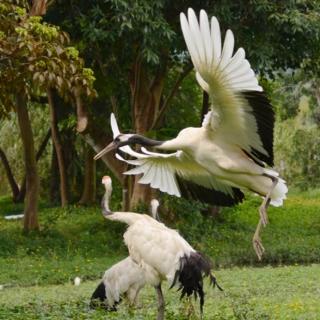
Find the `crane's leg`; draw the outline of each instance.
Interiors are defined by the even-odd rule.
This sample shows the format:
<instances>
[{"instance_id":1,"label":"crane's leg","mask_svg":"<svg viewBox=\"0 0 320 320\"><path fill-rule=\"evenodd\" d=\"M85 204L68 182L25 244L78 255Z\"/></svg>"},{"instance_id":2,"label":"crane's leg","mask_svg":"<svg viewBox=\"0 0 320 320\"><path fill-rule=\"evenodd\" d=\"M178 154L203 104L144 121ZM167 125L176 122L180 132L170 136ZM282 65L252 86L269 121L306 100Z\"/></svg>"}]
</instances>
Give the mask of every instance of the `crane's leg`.
<instances>
[{"instance_id":1,"label":"crane's leg","mask_svg":"<svg viewBox=\"0 0 320 320\"><path fill-rule=\"evenodd\" d=\"M163 293L162 294L161 284L157 285L159 286L155 286L156 292L157 292L158 306L158 311L157 320L164 320L164 306L165 308Z\"/></svg>"},{"instance_id":2,"label":"crane's leg","mask_svg":"<svg viewBox=\"0 0 320 320\"><path fill-rule=\"evenodd\" d=\"M253 237L253 247L260 261L265 250L262 244L260 236L261 229L262 225L265 226L268 222L267 209L271 201L271 194L278 182L278 178L269 175L263 174L268 177L272 180L272 185L269 191L265 197L259 209L260 217L260 219Z\"/></svg>"},{"instance_id":3,"label":"crane's leg","mask_svg":"<svg viewBox=\"0 0 320 320\"><path fill-rule=\"evenodd\" d=\"M184 306L185 304L186 315L187 319L190 319L192 315L195 315L196 314L194 306L192 302L192 298L191 297L187 297L185 300Z\"/></svg>"}]
</instances>

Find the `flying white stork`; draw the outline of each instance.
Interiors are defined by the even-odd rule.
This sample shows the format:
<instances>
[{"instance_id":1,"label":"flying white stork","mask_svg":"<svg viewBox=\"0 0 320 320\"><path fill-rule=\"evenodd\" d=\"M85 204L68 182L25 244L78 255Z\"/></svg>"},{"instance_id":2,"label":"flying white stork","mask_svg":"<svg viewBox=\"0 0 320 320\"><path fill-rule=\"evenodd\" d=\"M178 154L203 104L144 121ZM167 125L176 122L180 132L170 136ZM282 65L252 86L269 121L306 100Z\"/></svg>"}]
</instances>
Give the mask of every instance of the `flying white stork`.
<instances>
[{"instance_id":1,"label":"flying white stork","mask_svg":"<svg viewBox=\"0 0 320 320\"><path fill-rule=\"evenodd\" d=\"M164 320L164 300L161 288L161 282L166 279L171 283L171 288L178 284L181 291L181 297L194 295L200 299L200 310L202 315L204 302L203 279L204 276L208 276L212 284L216 286L221 290L211 272L212 266L211 262L199 252L193 249L181 236L178 232L169 228L147 215L130 212L112 212L109 207L109 202L112 191L112 181L110 177L104 176L104 183L106 190L102 203L102 212L106 219L125 223L129 226L124 235L124 239L129 251L130 258L143 269L146 283L153 285L157 291L158 305L158 311L157 320Z\"/></svg>"},{"instance_id":2,"label":"flying white stork","mask_svg":"<svg viewBox=\"0 0 320 320\"><path fill-rule=\"evenodd\" d=\"M273 166L273 137L274 115L272 107L248 62L243 48L239 48L234 54L234 37L231 30L227 30L222 47L220 28L217 18L212 17L210 22L205 11L201 10L199 22L193 10L188 9L188 19L182 12L180 16L182 30L196 73L196 78L200 86L210 95L211 109L206 115L200 128L189 127L181 130L176 138L165 141L157 141L135 134L120 134L114 115L111 115L111 124L115 140L96 155L95 159L116 148L136 158L134 160L125 160L118 155L118 158L136 167L124 173L128 174L143 174L140 183L147 184L171 195L188 197L218 206L230 206L241 202L244 196L241 189L249 190L263 197L263 202L259 209L260 219L253 240L255 250L260 260L264 250L259 236L261 225L267 225L267 206L281 206L286 197L287 187L285 182L276 171L265 166ZM154 153L142 148L142 153L134 152L128 145L139 144L143 146L151 146L164 151L176 151L169 154Z\"/></svg>"},{"instance_id":3,"label":"flying white stork","mask_svg":"<svg viewBox=\"0 0 320 320\"><path fill-rule=\"evenodd\" d=\"M130 305L136 305L140 290L145 286L146 282L144 270L128 256L105 271L104 275L101 282L92 294L90 306L93 308L99 307L103 307L108 311L117 311L117 306L120 302L122 296L126 296ZM157 209L159 205L158 199L151 199L151 214L154 219L158 219L159 218ZM102 182L106 187L109 193L112 187L110 177L103 177Z\"/></svg>"}]
</instances>

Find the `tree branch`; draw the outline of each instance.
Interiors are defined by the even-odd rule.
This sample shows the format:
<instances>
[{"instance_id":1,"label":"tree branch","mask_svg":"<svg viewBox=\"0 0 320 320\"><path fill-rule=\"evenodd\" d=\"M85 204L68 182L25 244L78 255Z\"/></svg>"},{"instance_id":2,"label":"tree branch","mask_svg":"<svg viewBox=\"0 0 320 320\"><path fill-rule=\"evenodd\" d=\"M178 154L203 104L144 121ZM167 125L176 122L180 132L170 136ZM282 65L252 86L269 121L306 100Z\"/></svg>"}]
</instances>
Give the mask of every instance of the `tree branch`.
<instances>
[{"instance_id":1,"label":"tree branch","mask_svg":"<svg viewBox=\"0 0 320 320\"><path fill-rule=\"evenodd\" d=\"M4 166L5 171L7 176L8 181L12 191L13 198L14 202L18 196L19 192L19 187L17 184L12 171L8 160L4 151L0 148L0 158Z\"/></svg>"},{"instance_id":2,"label":"tree branch","mask_svg":"<svg viewBox=\"0 0 320 320\"><path fill-rule=\"evenodd\" d=\"M185 68L183 72L179 75L174 85L166 98L163 103L150 129L151 129L155 128L158 124L163 115L166 110L172 99L176 94L178 90L180 85L185 77L190 73L193 68L193 66L192 64L188 64Z\"/></svg>"}]
</instances>

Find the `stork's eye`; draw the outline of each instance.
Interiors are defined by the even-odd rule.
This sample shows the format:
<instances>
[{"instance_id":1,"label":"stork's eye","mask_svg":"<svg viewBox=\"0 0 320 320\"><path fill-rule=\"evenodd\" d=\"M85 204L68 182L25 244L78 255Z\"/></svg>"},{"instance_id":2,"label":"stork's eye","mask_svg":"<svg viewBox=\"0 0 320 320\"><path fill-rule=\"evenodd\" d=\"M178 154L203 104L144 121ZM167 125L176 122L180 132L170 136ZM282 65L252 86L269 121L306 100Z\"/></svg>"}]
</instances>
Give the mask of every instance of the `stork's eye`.
<instances>
[{"instance_id":1,"label":"stork's eye","mask_svg":"<svg viewBox=\"0 0 320 320\"><path fill-rule=\"evenodd\" d=\"M119 141L120 143L120 138L118 137L114 139L114 142L118 143Z\"/></svg>"}]
</instances>

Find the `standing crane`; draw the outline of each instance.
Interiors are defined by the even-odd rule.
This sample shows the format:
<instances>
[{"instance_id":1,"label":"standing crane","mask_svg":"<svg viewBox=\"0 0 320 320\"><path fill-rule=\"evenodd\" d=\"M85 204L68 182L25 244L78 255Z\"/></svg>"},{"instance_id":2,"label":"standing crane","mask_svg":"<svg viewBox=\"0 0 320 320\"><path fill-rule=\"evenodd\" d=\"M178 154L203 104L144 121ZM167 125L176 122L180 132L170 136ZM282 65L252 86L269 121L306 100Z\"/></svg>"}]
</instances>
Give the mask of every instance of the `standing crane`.
<instances>
[{"instance_id":1,"label":"standing crane","mask_svg":"<svg viewBox=\"0 0 320 320\"><path fill-rule=\"evenodd\" d=\"M130 256L117 263L107 270L105 272L102 280L93 293L91 297L90 307L93 308L103 306L108 311L117 311L117 306L120 302L123 295L125 295L131 306L136 304L140 290L144 287L146 283L145 272L138 264L134 262ZM155 199L151 199L151 214L154 219L159 219L158 212L159 202ZM108 193L112 188L110 177L106 176L101 179Z\"/></svg>"},{"instance_id":2,"label":"standing crane","mask_svg":"<svg viewBox=\"0 0 320 320\"><path fill-rule=\"evenodd\" d=\"M119 159L137 167L124 173L133 175L142 174L140 182L172 195L195 199L209 204L221 206L231 206L242 202L244 195L241 190L248 190L263 197L263 201L259 209L260 219L253 238L253 246L260 260L264 250L260 238L261 226L268 224L267 209L269 205L281 206L288 190L285 182L276 171L266 166L273 166L273 141L274 111L245 56L244 48L239 48L234 55L234 37L231 30L227 30L222 47L220 27L216 17L212 17L210 22L205 11L201 9L199 21L192 9L188 9L188 18L182 12L180 15L181 27L188 50L196 72L196 78L200 86L209 94L211 109L205 116L200 128L189 127L180 131L176 138L165 141L152 140L137 134L120 134L114 115L111 115L111 124L115 139L95 156L95 160L111 150L118 149L135 158L135 160L125 160L118 155ZM138 144L166 151L176 151L169 154L151 152L143 147L141 153L133 151L128 145Z\"/></svg>"},{"instance_id":3,"label":"standing crane","mask_svg":"<svg viewBox=\"0 0 320 320\"><path fill-rule=\"evenodd\" d=\"M211 262L199 252L193 249L181 236L178 232L169 228L147 215L130 212L112 212L109 207L109 203L112 192L112 178L104 176L104 183L106 190L102 203L102 211L105 218L109 220L122 222L127 224L128 228L124 235L124 239L129 251L130 258L143 269L146 282L155 287L157 293L158 303L158 311L157 320L164 320L164 300L161 287L162 280L167 279L171 284L171 288L178 284L181 291L181 298L185 296L189 297L193 294L200 299L200 310L202 315L204 302L203 277L208 276L212 284L217 286L222 291L211 272L212 266Z\"/></svg>"}]
</instances>

